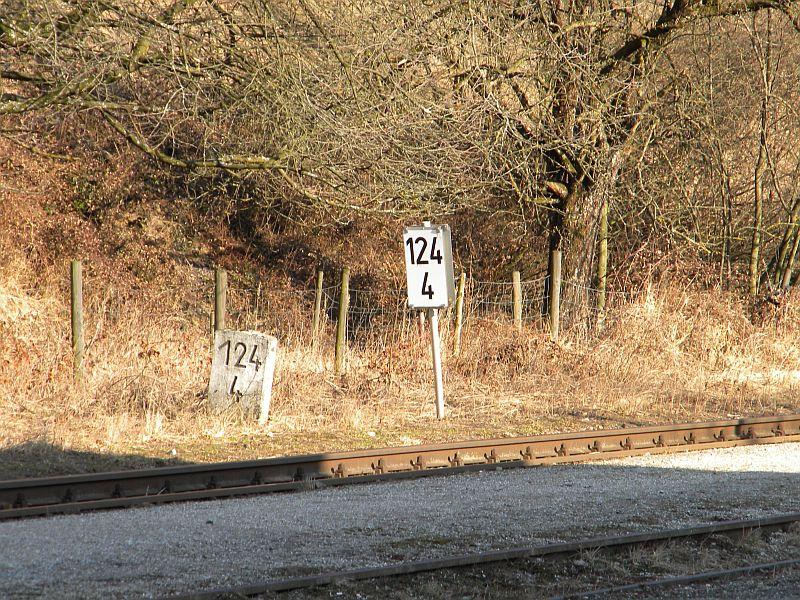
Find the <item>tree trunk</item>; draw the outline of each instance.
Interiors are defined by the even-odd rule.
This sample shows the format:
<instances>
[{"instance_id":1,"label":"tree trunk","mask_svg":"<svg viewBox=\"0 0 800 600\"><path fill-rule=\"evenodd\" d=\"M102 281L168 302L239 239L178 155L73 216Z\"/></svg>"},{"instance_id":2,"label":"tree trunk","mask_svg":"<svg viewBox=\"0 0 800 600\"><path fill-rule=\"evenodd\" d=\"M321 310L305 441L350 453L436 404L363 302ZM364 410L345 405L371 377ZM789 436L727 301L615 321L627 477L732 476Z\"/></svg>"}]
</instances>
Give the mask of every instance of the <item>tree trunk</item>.
<instances>
[{"instance_id":1,"label":"tree trunk","mask_svg":"<svg viewBox=\"0 0 800 600\"><path fill-rule=\"evenodd\" d=\"M790 254L788 258L787 265L783 273L782 278L780 283L783 290L787 289L791 284L793 270L796 257L798 250L798 246L800 246L800 232L795 228L794 238Z\"/></svg>"},{"instance_id":2,"label":"tree trunk","mask_svg":"<svg viewBox=\"0 0 800 600\"><path fill-rule=\"evenodd\" d=\"M791 251L796 234L797 226L797 220L800 215L800 196L793 202L789 217L789 221L786 225L778 251L776 259L773 284L779 286L783 287L784 275L789 266L790 251Z\"/></svg>"},{"instance_id":3,"label":"tree trunk","mask_svg":"<svg viewBox=\"0 0 800 600\"><path fill-rule=\"evenodd\" d=\"M597 272L597 319L598 327L602 325L606 301L607 266L608 264L608 205L609 199L605 198L602 202L599 227L599 242Z\"/></svg>"},{"instance_id":4,"label":"tree trunk","mask_svg":"<svg viewBox=\"0 0 800 600\"><path fill-rule=\"evenodd\" d=\"M749 292L751 296L757 296L760 281L759 272L759 261L762 244L762 226L764 195L764 178L766 170L767 152L768 103L772 86L771 45L771 28L768 12L767 19L766 41L762 41L754 33L752 42L755 50L759 53L759 59L763 89L760 106L758 155L754 171L754 194L753 211L754 215L752 241L749 266ZM753 15L753 30L755 31L756 19ZM779 263L776 268L781 268Z\"/></svg>"},{"instance_id":5,"label":"tree trunk","mask_svg":"<svg viewBox=\"0 0 800 600\"><path fill-rule=\"evenodd\" d=\"M766 141L767 99L766 94L762 100L760 122L759 150L754 172L754 209L753 230L749 266L749 294L755 297L758 293L759 275L759 262L762 238L761 233L763 209L763 180L766 168Z\"/></svg>"},{"instance_id":6,"label":"tree trunk","mask_svg":"<svg viewBox=\"0 0 800 600\"><path fill-rule=\"evenodd\" d=\"M550 251L561 250L564 258L563 267L562 320L565 325L577 322L590 323L592 311L591 295L596 273L594 269L597 242L603 208L616 185L622 158L620 150L614 150L609 157L606 168L591 183L587 179L573 182L567 186L569 192L566 198L551 212L549 246Z\"/></svg>"},{"instance_id":7,"label":"tree trunk","mask_svg":"<svg viewBox=\"0 0 800 600\"><path fill-rule=\"evenodd\" d=\"M720 191L722 195L723 201L721 216L722 238L722 244L720 256L720 266L719 277L720 285L727 288L730 282L731 274L731 250L733 234L732 228L733 218L733 204L732 199L733 195L731 187L731 177L727 170L723 161L723 152L717 147L717 159L719 163L720 177Z\"/></svg>"}]
</instances>

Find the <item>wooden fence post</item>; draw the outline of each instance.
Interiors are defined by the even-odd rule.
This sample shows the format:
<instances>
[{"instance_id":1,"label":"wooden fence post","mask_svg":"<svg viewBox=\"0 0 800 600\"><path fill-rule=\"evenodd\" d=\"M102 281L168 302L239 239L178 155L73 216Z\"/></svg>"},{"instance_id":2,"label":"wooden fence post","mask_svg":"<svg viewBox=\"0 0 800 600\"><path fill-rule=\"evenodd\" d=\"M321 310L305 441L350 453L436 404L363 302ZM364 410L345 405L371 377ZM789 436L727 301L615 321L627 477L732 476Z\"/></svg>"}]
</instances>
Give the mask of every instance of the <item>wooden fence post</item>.
<instances>
[{"instance_id":1,"label":"wooden fence post","mask_svg":"<svg viewBox=\"0 0 800 600\"><path fill-rule=\"evenodd\" d=\"M209 332L210 348L212 357L213 359L215 340L215 330L216 332L215 323L215 319L214 310L212 309L209 314L209 322L208 320L209 327Z\"/></svg>"},{"instance_id":2,"label":"wooden fence post","mask_svg":"<svg viewBox=\"0 0 800 600\"><path fill-rule=\"evenodd\" d=\"M523 323L522 318L522 292L520 275L520 271L514 271L512 277L513 287L512 291L513 307L513 313L515 326L518 332L522 333L522 327Z\"/></svg>"},{"instance_id":3,"label":"wooden fence post","mask_svg":"<svg viewBox=\"0 0 800 600\"><path fill-rule=\"evenodd\" d=\"M463 312L464 306L465 284L466 274L462 272L459 279L457 293L455 308L455 321L454 344L453 354L457 357L460 353L461 347L461 340L463 324Z\"/></svg>"},{"instance_id":4,"label":"wooden fence post","mask_svg":"<svg viewBox=\"0 0 800 600\"><path fill-rule=\"evenodd\" d=\"M84 377L84 371L83 367L85 346L84 345L83 311L83 293L82 270L82 263L76 259L71 262L71 319L73 362L73 374L75 382L81 382Z\"/></svg>"},{"instance_id":5,"label":"wooden fence post","mask_svg":"<svg viewBox=\"0 0 800 600\"><path fill-rule=\"evenodd\" d=\"M334 372L337 376L342 373L344 360L349 302L349 267L344 267L342 273L336 334L335 355Z\"/></svg>"},{"instance_id":6,"label":"wooden fence post","mask_svg":"<svg viewBox=\"0 0 800 600\"><path fill-rule=\"evenodd\" d=\"M226 309L227 287L227 274L225 270L221 269L215 269L215 283L214 306L214 327L215 331L222 330L226 328Z\"/></svg>"},{"instance_id":7,"label":"wooden fence post","mask_svg":"<svg viewBox=\"0 0 800 600\"><path fill-rule=\"evenodd\" d=\"M313 318L312 321L312 339L311 343L312 349L315 349L317 344L318 331L320 324L324 273L322 269L321 269L317 271L315 297Z\"/></svg>"},{"instance_id":8,"label":"wooden fence post","mask_svg":"<svg viewBox=\"0 0 800 600\"><path fill-rule=\"evenodd\" d=\"M550 294L549 309L550 335L552 342L557 342L559 338L560 320L560 303L562 255L560 250L552 250L551 255Z\"/></svg>"}]
</instances>

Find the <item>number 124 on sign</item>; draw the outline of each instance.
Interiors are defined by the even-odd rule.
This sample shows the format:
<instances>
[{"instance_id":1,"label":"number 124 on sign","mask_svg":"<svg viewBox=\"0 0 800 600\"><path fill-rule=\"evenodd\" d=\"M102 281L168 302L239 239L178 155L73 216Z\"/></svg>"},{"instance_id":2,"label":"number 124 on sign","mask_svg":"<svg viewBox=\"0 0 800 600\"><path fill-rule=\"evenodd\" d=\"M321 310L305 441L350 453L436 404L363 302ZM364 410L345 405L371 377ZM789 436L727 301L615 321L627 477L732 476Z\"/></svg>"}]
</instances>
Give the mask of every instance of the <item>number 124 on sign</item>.
<instances>
[{"instance_id":1,"label":"number 124 on sign","mask_svg":"<svg viewBox=\"0 0 800 600\"><path fill-rule=\"evenodd\" d=\"M454 283L450 231L447 225L424 226L408 227L404 229L404 249L408 289L408 302L410 308L445 308L454 298Z\"/></svg>"}]
</instances>

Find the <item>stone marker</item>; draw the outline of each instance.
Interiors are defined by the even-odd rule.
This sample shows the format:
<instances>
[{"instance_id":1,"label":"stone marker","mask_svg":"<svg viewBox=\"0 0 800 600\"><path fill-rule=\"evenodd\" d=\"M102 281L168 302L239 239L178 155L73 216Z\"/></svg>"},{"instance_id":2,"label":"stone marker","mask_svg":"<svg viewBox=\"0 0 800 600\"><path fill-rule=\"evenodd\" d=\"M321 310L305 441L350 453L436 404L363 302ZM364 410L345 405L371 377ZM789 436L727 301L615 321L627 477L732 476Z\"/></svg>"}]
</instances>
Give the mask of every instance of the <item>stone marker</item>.
<instances>
[{"instance_id":1,"label":"stone marker","mask_svg":"<svg viewBox=\"0 0 800 600\"><path fill-rule=\"evenodd\" d=\"M277 338L253 331L217 330L215 334L214 351L209 389L209 403L214 410L221 411L237 406L248 415L258 414L258 424L263 424L268 420L272 387L277 351Z\"/></svg>"}]
</instances>

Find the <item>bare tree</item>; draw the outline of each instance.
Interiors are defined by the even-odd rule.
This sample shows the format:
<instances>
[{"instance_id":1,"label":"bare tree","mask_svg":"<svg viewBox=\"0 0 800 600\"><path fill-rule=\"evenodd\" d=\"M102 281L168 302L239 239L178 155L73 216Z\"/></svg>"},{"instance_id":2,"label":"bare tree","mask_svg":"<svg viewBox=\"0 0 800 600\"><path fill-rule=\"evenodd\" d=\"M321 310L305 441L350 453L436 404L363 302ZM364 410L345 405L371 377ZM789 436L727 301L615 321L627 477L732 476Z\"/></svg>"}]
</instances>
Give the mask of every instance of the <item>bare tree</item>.
<instances>
[{"instance_id":1,"label":"bare tree","mask_svg":"<svg viewBox=\"0 0 800 600\"><path fill-rule=\"evenodd\" d=\"M8 0L0 17L0 60L5 88L0 103L0 115L21 115L48 110L74 120L97 117L156 162L202 176L212 172L252 183L266 206L276 198L327 211L333 219L356 211L378 215L441 215L462 209L507 214L530 227L531 245L545 233L548 250L565 252L567 277L586 284L593 278L598 222L614 198L626 165L639 169L650 159L674 177L697 158L667 151L669 136L684 136L695 126L688 117L699 112L686 103L697 96L687 73L702 80L702 73L680 64L691 56L680 38L681 31L703 36L712 45L720 33L708 24L765 12L773 13L782 31L800 26L800 2L793 0L674 0L630 4L609 0L395 3L378 1L154 0L132 3L113 1ZM709 221L728 233L712 238L696 182L687 185L670 231L725 262L734 254L734 181L728 176L727 209ZM655 202L638 214L665 228L671 204ZM729 171L721 145L702 160L723 174ZM684 108L679 121L663 123L669 102ZM780 263L785 266L797 235L790 233ZM770 163L766 147L760 177Z\"/></svg>"}]
</instances>

